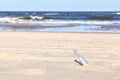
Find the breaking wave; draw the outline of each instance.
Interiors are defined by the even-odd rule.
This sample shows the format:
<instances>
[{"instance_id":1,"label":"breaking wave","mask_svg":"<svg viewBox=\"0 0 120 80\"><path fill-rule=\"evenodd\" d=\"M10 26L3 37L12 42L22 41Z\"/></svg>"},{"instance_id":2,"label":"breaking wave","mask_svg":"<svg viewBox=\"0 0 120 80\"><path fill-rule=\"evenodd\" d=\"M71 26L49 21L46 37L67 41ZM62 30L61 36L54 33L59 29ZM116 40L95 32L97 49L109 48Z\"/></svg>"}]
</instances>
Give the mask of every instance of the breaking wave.
<instances>
[{"instance_id":1,"label":"breaking wave","mask_svg":"<svg viewBox=\"0 0 120 80\"><path fill-rule=\"evenodd\" d=\"M120 12L116 12L112 14L120 15Z\"/></svg>"},{"instance_id":2,"label":"breaking wave","mask_svg":"<svg viewBox=\"0 0 120 80\"><path fill-rule=\"evenodd\" d=\"M1 17L0 20L1 25L3 22L3 24L6 23L4 24L11 23L22 23L20 24L24 23L39 24L44 25L48 25L46 26L53 25L51 26L58 25L56 26L61 25L106 25L111 24L109 25L114 24L120 24L120 21L118 20L109 20L112 18L106 17L93 17L89 20L61 20L47 17L35 16L26 16L22 17ZM105 20L100 20L103 19Z\"/></svg>"},{"instance_id":3,"label":"breaking wave","mask_svg":"<svg viewBox=\"0 0 120 80\"><path fill-rule=\"evenodd\" d=\"M23 17L1 17L0 19L0 23L23 23L21 22L25 23L28 22L28 23L30 22L34 22L38 21L36 22L41 21L45 21L52 20L52 18L45 17L33 16L25 16Z\"/></svg>"},{"instance_id":4,"label":"breaking wave","mask_svg":"<svg viewBox=\"0 0 120 80\"><path fill-rule=\"evenodd\" d=\"M52 15L58 15L60 13L46 13L43 15L49 15L47 16Z\"/></svg>"}]
</instances>

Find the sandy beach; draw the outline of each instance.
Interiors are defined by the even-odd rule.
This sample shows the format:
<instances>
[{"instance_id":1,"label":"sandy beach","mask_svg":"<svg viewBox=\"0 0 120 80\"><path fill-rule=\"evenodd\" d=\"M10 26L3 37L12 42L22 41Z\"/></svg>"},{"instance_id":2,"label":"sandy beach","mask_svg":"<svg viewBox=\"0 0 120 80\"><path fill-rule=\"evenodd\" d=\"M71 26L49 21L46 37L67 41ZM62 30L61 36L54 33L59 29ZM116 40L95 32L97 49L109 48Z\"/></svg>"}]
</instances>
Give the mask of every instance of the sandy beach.
<instances>
[{"instance_id":1,"label":"sandy beach","mask_svg":"<svg viewBox=\"0 0 120 80\"><path fill-rule=\"evenodd\" d=\"M55 33L45 32L47 33L41 32L0 32L0 80L120 80L120 34L104 33ZM73 52L74 48L75 49L82 54L81 55L85 57L88 60L89 64L85 66L81 66L77 63L74 61L78 59L77 58Z\"/></svg>"}]
</instances>

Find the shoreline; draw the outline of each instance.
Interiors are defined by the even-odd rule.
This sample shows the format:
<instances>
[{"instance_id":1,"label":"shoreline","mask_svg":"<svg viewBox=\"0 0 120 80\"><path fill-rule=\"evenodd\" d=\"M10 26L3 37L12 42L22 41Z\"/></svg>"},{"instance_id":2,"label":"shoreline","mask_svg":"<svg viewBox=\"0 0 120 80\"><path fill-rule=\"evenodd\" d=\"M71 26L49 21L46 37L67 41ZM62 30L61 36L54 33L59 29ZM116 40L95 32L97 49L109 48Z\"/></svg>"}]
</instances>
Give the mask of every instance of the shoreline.
<instances>
[{"instance_id":1,"label":"shoreline","mask_svg":"<svg viewBox=\"0 0 120 80\"><path fill-rule=\"evenodd\" d=\"M68 27L66 26L43 26L39 24L27 24L29 23L25 24L15 23L17 24L0 24L0 27L4 26L14 28L51 28L64 27Z\"/></svg>"},{"instance_id":2,"label":"shoreline","mask_svg":"<svg viewBox=\"0 0 120 80\"><path fill-rule=\"evenodd\" d=\"M106 25L104 26L105 25L101 26L89 26L91 25L87 26L89 25L84 26L86 25L80 25L78 26L76 25L77 26L73 25L75 26L70 25L72 26L68 25L54 26L50 25L52 26L47 26L43 25L45 26L38 24L21 24L15 23L17 24L0 24L0 30L3 31L21 31L25 32L23 31L28 32L26 31L31 32L65 32L80 33L78 32L82 33L86 32L84 33L118 33L119 35L120 31L120 26L116 25Z\"/></svg>"},{"instance_id":3,"label":"shoreline","mask_svg":"<svg viewBox=\"0 0 120 80\"><path fill-rule=\"evenodd\" d=\"M0 31L1 32L6 32L10 33L8 32L13 33L71 33L69 34L74 33L87 34L120 34L120 33L110 32L58 32L46 31Z\"/></svg>"}]
</instances>

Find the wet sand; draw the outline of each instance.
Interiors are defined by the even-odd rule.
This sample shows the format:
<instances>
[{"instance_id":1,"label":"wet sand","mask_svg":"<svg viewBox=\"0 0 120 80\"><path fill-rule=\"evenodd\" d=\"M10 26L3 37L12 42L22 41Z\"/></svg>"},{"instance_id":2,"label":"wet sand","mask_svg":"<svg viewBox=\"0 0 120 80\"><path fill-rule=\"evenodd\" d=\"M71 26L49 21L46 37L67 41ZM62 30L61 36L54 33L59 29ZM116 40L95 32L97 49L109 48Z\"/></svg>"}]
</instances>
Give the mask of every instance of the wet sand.
<instances>
[{"instance_id":1,"label":"wet sand","mask_svg":"<svg viewBox=\"0 0 120 80\"><path fill-rule=\"evenodd\" d=\"M106 30L116 29L120 30L120 26L114 26L110 25L112 26L101 26L101 29Z\"/></svg>"},{"instance_id":2,"label":"wet sand","mask_svg":"<svg viewBox=\"0 0 120 80\"><path fill-rule=\"evenodd\" d=\"M116 34L106 33L108 34L102 33L55 33L45 32L47 33L39 32L0 32L0 80L120 80L120 34ZM73 49L77 49L81 54L83 56L88 60L89 64L85 66L81 66L77 63L75 61L77 58L73 52Z\"/></svg>"},{"instance_id":3,"label":"wet sand","mask_svg":"<svg viewBox=\"0 0 120 80\"><path fill-rule=\"evenodd\" d=\"M18 28L50 28L63 27L69 27L67 26L71 27L68 25L56 26L50 25L52 26L46 26L38 24L34 24L30 23L32 24L28 23L30 24L26 23L26 24L21 23L18 23L14 24L0 24L0 27L6 26L5 27Z\"/></svg>"}]
</instances>

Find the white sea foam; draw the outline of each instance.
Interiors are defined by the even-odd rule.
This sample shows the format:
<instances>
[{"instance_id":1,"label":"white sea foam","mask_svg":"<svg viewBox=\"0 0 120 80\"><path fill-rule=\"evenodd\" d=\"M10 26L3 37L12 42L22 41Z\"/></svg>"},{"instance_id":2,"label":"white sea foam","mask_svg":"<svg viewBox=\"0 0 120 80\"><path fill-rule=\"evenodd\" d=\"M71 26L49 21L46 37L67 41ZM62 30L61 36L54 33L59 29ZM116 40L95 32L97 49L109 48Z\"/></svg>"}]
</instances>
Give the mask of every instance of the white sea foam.
<instances>
[{"instance_id":1,"label":"white sea foam","mask_svg":"<svg viewBox=\"0 0 120 80\"><path fill-rule=\"evenodd\" d=\"M24 17L6 17L0 18L0 22L3 23L1 22L6 23L29 23L34 22L35 19L39 19L40 20L44 18L44 17L33 16L29 16L30 20L25 19L27 20L25 20Z\"/></svg>"},{"instance_id":2,"label":"white sea foam","mask_svg":"<svg viewBox=\"0 0 120 80\"><path fill-rule=\"evenodd\" d=\"M104 30L100 28L102 27L98 26L77 26L73 27L68 27L54 28L47 28L39 30L38 28L39 31L44 31L44 32L48 31L55 32L111 32L120 33L120 30L116 29Z\"/></svg>"},{"instance_id":3,"label":"white sea foam","mask_svg":"<svg viewBox=\"0 0 120 80\"><path fill-rule=\"evenodd\" d=\"M72 20L74 21L68 20L61 20L47 19L42 19L45 17L32 16L31 15L29 20L25 19L22 17L6 17L0 18L0 23L22 23L20 24L24 23L28 23L29 25L29 23L34 24L39 24L45 26L59 26L70 25L68 26L73 25L106 25L110 24L108 25L115 24L120 24L120 21L116 20L110 20L112 21L108 20L104 21L100 20Z\"/></svg>"},{"instance_id":4,"label":"white sea foam","mask_svg":"<svg viewBox=\"0 0 120 80\"><path fill-rule=\"evenodd\" d=\"M115 14L120 15L120 12L115 12L117 13L112 13Z\"/></svg>"},{"instance_id":5,"label":"white sea foam","mask_svg":"<svg viewBox=\"0 0 120 80\"><path fill-rule=\"evenodd\" d=\"M46 13L43 15L58 15L58 13Z\"/></svg>"},{"instance_id":6,"label":"white sea foam","mask_svg":"<svg viewBox=\"0 0 120 80\"><path fill-rule=\"evenodd\" d=\"M0 27L0 31L32 31L39 32L37 31L48 32L107 32L120 33L120 30L116 29L112 29L108 30L101 29L101 27L99 26L87 26L84 25L80 26L68 27L64 27L50 28L19 28L5 27Z\"/></svg>"},{"instance_id":7,"label":"white sea foam","mask_svg":"<svg viewBox=\"0 0 120 80\"><path fill-rule=\"evenodd\" d=\"M28 16L32 19L37 19L35 18L40 19L45 18L43 17L33 16ZM18 16L18 18L19 18L19 17ZM22 17L21 16L21 18L22 18Z\"/></svg>"},{"instance_id":8,"label":"white sea foam","mask_svg":"<svg viewBox=\"0 0 120 80\"><path fill-rule=\"evenodd\" d=\"M1 24L2 22L5 23L13 23L17 22L17 18L4 17L5 18L0 18L0 20Z\"/></svg>"}]
</instances>

